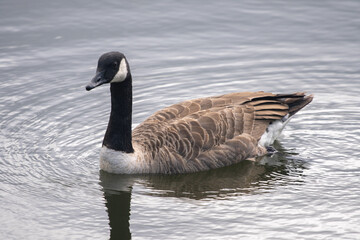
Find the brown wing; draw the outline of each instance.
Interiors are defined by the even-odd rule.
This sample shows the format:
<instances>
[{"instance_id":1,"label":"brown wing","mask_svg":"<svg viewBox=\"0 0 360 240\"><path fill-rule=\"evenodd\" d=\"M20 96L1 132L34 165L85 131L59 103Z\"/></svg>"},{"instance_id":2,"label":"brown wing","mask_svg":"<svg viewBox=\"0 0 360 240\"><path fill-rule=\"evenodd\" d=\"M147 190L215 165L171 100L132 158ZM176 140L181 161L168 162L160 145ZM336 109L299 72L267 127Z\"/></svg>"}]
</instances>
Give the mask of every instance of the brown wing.
<instances>
[{"instance_id":1,"label":"brown wing","mask_svg":"<svg viewBox=\"0 0 360 240\"><path fill-rule=\"evenodd\" d=\"M141 146L150 166L151 172L158 173L179 173L201 171L229 165L248 158L264 154L266 150L258 146L258 142L271 121L280 119L289 114L293 114L311 101L312 97L305 97L304 93L282 95L260 92L246 93L234 93L213 97L190 100L173 105L156 112L136 128L133 132L133 142Z\"/></svg>"}]
</instances>

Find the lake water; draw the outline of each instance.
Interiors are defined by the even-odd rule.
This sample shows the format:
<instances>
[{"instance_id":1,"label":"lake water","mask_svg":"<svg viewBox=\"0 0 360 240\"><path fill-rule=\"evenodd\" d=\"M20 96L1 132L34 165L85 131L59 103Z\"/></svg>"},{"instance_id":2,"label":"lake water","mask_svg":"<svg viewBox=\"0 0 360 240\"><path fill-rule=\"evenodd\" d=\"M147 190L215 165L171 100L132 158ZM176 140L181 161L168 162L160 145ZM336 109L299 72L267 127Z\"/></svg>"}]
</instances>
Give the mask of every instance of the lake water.
<instances>
[{"instance_id":1,"label":"lake water","mask_svg":"<svg viewBox=\"0 0 360 240\"><path fill-rule=\"evenodd\" d=\"M360 205L360 1L243 1L229 0L212 2L206 1L114 1L89 2L84 0L68 1L6 1L0 3L0 239L7 239L151 239L360 239ZM277 144L278 153L254 162L248 161L226 168L193 174L170 176L155 175L133 176L112 175L99 171L99 152L109 116L110 100L108 85L87 93L84 87L93 76L98 58L102 53L114 50L121 51L128 57L133 76L134 92L133 123L138 124L153 112L173 103L188 99L239 91L267 91L277 93L304 91L315 95L314 101L294 117Z\"/></svg>"}]
</instances>

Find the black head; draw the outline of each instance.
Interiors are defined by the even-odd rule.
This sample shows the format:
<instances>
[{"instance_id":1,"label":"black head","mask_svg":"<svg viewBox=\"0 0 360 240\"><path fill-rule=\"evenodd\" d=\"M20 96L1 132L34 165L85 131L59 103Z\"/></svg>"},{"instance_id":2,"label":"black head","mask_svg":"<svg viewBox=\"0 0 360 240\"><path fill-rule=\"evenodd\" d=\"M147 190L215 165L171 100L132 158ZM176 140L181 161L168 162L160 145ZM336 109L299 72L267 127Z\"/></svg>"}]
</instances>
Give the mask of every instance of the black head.
<instances>
[{"instance_id":1,"label":"black head","mask_svg":"<svg viewBox=\"0 0 360 240\"><path fill-rule=\"evenodd\" d=\"M123 53L117 52L109 52L102 55L99 59L95 77L91 81L86 87L88 91L96 87L106 83L111 83L122 82L126 80L130 75L130 71L128 63Z\"/></svg>"}]
</instances>

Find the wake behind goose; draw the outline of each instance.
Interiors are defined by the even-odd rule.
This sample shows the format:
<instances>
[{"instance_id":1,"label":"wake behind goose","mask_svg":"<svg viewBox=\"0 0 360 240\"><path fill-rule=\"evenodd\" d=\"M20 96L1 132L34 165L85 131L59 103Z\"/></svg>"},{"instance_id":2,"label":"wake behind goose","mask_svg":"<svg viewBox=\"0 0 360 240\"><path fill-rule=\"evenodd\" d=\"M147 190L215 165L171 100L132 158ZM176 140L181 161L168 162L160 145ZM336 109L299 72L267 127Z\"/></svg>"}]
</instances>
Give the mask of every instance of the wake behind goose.
<instances>
[{"instance_id":1,"label":"wake behind goose","mask_svg":"<svg viewBox=\"0 0 360 240\"><path fill-rule=\"evenodd\" d=\"M267 153L266 147L272 144L293 115L312 101L313 96L301 92L288 94L276 94L261 92L248 92L232 93L218 96L188 100L165 108L152 115L132 131L131 127L132 119L132 77L127 59L121 52L109 52L102 55L99 59L95 77L91 81L86 87L87 91L106 83L110 83L111 99L111 112L100 155L100 168L108 172L122 174L153 173L161 173L170 174L196 172L227 166L249 158L263 155Z\"/></svg>"}]
</instances>

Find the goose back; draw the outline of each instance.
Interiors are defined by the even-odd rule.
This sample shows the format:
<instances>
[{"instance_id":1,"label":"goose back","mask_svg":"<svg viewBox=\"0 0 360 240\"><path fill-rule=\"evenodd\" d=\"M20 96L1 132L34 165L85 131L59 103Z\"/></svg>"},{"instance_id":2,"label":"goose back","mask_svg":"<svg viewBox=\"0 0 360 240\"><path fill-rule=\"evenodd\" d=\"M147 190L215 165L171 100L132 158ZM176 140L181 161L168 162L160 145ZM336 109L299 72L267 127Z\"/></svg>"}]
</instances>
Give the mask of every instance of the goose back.
<instances>
[{"instance_id":1,"label":"goose back","mask_svg":"<svg viewBox=\"0 0 360 240\"><path fill-rule=\"evenodd\" d=\"M132 133L132 140L135 152L147 167L143 170L150 173L184 173L201 171L230 165L245 159L265 154L267 148L257 144L271 122L290 117L312 100L312 96L307 96L303 93L283 94L274 94L262 92L242 92L185 101L165 108L155 113L134 129Z\"/></svg>"}]
</instances>

